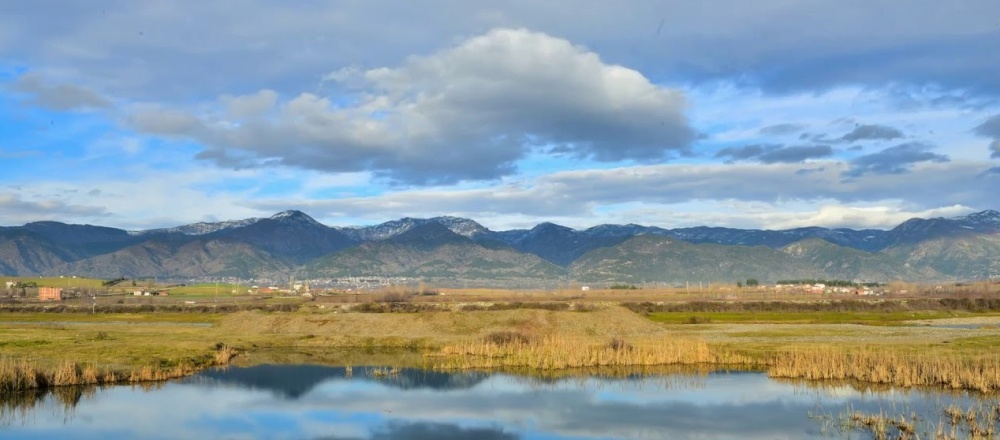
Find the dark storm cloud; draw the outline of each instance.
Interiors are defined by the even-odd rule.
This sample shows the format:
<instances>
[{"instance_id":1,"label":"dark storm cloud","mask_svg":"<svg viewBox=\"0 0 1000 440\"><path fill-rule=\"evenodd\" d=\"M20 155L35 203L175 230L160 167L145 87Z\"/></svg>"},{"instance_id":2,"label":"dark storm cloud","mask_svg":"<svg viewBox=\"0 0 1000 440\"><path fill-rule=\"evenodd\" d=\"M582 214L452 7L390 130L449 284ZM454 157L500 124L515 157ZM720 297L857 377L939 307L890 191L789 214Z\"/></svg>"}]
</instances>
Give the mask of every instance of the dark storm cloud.
<instances>
[{"instance_id":1,"label":"dark storm cloud","mask_svg":"<svg viewBox=\"0 0 1000 440\"><path fill-rule=\"evenodd\" d=\"M905 135L899 130L892 127L881 125L861 125L856 127L853 131L844 135L841 140L849 142L855 142L861 140L890 140L903 137Z\"/></svg>"},{"instance_id":2,"label":"dark storm cloud","mask_svg":"<svg viewBox=\"0 0 1000 440\"><path fill-rule=\"evenodd\" d=\"M951 161L947 156L931 152L933 146L925 143L913 142L890 147L878 152L858 157L850 161L850 169L842 174L846 177L857 177L867 174L900 174L908 172L914 164L926 162L941 163Z\"/></svg>"},{"instance_id":3,"label":"dark storm cloud","mask_svg":"<svg viewBox=\"0 0 1000 440\"><path fill-rule=\"evenodd\" d=\"M833 154L833 149L829 146L825 145L784 147L777 145L750 145L742 147L731 147L723 149L714 155L718 158L728 158L732 160L752 160L767 164L780 163L795 163L802 162L808 159L827 157Z\"/></svg>"}]
</instances>

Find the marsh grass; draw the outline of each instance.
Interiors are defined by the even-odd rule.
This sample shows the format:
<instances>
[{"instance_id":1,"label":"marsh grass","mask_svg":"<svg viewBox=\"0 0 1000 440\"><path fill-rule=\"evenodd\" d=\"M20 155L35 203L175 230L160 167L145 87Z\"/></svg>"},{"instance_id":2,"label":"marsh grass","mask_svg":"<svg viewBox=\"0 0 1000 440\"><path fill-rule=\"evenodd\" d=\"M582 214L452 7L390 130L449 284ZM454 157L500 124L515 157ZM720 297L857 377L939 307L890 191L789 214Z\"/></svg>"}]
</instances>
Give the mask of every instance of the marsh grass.
<instances>
[{"instance_id":1,"label":"marsh grass","mask_svg":"<svg viewBox=\"0 0 1000 440\"><path fill-rule=\"evenodd\" d=\"M754 364L753 359L738 354L713 352L704 341L672 338L646 338L626 342L620 339L599 343L584 339L550 336L537 339L529 343L498 343L488 340L474 341L445 346L436 355L440 360L433 366L438 369L505 369L528 367L545 370L557 370L573 368L631 366L685 365L710 364L720 365L733 364Z\"/></svg>"},{"instance_id":2,"label":"marsh grass","mask_svg":"<svg viewBox=\"0 0 1000 440\"><path fill-rule=\"evenodd\" d=\"M981 401L964 408L954 403L940 411L935 420L935 415L903 414L891 414L881 409L878 413L868 413L850 409L839 417L838 429L842 431L861 431L876 440L917 440L922 439L945 440L995 440L1000 434L1000 403Z\"/></svg>"},{"instance_id":3,"label":"marsh grass","mask_svg":"<svg viewBox=\"0 0 1000 440\"><path fill-rule=\"evenodd\" d=\"M780 378L800 378L812 380L855 380L877 384L888 384L905 387L930 386L974 390L984 392L1000 390L1000 354L988 354L957 356L929 356L888 349L852 349L822 347L779 352L769 356L767 372L769 376Z\"/></svg>"},{"instance_id":4,"label":"marsh grass","mask_svg":"<svg viewBox=\"0 0 1000 440\"><path fill-rule=\"evenodd\" d=\"M161 362L156 365L146 365L129 369L123 368L101 367L97 365L66 361L51 368L40 367L35 363L23 358L0 357L0 396L4 397L27 390L77 386L106 385L118 383L136 383L160 381L187 376L208 367L229 364L240 351L225 344L217 344L214 356L188 359L175 362Z\"/></svg>"}]
</instances>

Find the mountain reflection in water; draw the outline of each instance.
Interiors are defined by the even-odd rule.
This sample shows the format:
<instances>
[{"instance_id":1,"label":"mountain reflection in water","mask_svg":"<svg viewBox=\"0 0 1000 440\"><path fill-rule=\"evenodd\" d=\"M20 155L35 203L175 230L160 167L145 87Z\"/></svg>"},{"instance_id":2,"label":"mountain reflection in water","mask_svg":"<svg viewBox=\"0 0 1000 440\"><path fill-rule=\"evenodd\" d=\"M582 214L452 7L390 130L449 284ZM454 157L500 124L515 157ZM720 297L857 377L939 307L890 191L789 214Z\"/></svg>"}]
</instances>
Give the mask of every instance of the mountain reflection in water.
<instances>
[{"instance_id":1,"label":"mountain reflection in water","mask_svg":"<svg viewBox=\"0 0 1000 440\"><path fill-rule=\"evenodd\" d=\"M938 394L926 391L860 391L844 384L816 388L774 381L759 373L715 373L704 375L636 375L614 378L592 376L542 380L504 374L469 372L451 373L404 369L389 375L375 375L383 370L305 365L266 365L210 371L182 380L144 388L126 386L32 394L0 401L4 424L0 426L1 438L165 438L396 439L710 438L715 439L793 439L836 438L840 435L810 416L842 414L846 408L876 412L887 409L931 414L953 401L967 402L968 396Z\"/></svg>"}]
</instances>

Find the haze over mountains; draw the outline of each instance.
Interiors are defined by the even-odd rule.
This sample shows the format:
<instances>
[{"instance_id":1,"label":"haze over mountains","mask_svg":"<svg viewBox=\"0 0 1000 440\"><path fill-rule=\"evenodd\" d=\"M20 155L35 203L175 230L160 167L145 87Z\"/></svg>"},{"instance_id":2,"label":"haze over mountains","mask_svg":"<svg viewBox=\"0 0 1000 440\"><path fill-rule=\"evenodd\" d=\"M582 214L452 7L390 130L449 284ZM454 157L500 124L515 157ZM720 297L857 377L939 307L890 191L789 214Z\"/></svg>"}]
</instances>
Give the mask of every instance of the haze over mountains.
<instances>
[{"instance_id":1,"label":"haze over mountains","mask_svg":"<svg viewBox=\"0 0 1000 440\"><path fill-rule=\"evenodd\" d=\"M544 222L530 229L492 231L470 219L446 217L424 219L404 218L373 226L328 227L299 211L284 211L269 217L138 231L46 221L0 228L0 273L13 276L48 275L73 275L103 278L130 277L193 278L210 276L326 278L352 276L413 277L435 281L489 284L505 282L540 283L575 281L591 283L698 282L734 282L751 278L767 281L801 278L928 281L980 280L1000 277L1000 212L990 210L955 218L911 219L890 230L859 230L812 227L783 230L760 230L707 227L668 229L638 225L599 225L582 231Z\"/></svg>"}]
</instances>

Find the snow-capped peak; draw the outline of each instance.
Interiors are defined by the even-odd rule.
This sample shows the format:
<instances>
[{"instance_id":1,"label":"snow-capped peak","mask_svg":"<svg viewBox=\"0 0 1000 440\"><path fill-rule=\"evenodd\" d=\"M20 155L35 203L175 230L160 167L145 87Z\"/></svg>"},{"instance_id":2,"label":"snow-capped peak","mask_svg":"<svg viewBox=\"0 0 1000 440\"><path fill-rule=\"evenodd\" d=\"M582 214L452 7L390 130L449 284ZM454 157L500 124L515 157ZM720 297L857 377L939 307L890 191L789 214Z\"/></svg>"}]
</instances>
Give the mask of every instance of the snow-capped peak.
<instances>
[{"instance_id":1,"label":"snow-capped peak","mask_svg":"<svg viewBox=\"0 0 1000 440\"><path fill-rule=\"evenodd\" d=\"M271 220L282 221L292 221L318 225L321 224L314 219L301 211L295 210L286 210L275 214L270 217Z\"/></svg>"},{"instance_id":2,"label":"snow-capped peak","mask_svg":"<svg viewBox=\"0 0 1000 440\"><path fill-rule=\"evenodd\" d=\"M991 225L1000 226L1000 212L993 210L987 210L980 212L971 214L957 218L957 220L970 224L981 225Z\"/></svg>"},{"instance_id":3,"label":"snow-capped peak","mask_svg":"<svg viewBox=\"0 0 1000 440\"><path fill-rule=\"evenodd\" d=\"M218 222L200 222L174 227L135 231L129 231L129 235L139 235L162 234L178 233L186 235L204 235L224 230L233 229L250 225L260 220L259 218L247 218L249 219L234 220Z\"/></svg>"}]
</instances>

